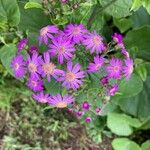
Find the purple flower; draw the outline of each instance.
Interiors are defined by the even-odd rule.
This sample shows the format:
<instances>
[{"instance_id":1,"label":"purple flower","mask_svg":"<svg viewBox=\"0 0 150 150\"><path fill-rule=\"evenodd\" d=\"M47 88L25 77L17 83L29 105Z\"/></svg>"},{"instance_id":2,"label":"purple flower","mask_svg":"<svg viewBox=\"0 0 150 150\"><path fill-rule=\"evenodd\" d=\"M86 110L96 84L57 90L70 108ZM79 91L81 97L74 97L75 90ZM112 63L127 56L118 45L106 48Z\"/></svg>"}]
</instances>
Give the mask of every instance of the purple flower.
<instances>
[{"instance_id":1,"label":"purple flower","mask_svg":"<svg viewBox=\"0 0 150 150\"><path fill-rule=\"evenodd\" d=\"M96 113L100 113L101 112L101 108L98 107L95 109Z\"/></svg>"},{"instance_id":2,"label":"purple flower","mask_svg":"<svg viewBox=\"0 0 150 150\"><path fill-rule=\"evenodd\" d=\"M40 30L39 43L40 45L43 41L46 45L48 44L48 40L49 38L52 39L53 37L52 33L53 34L58 33L59 29L58 30L57 26L53 25L49 25L45 27L44 27Z\"/></svg>"},{"instance_id":3,"label":"purple flower","mask_svg":"<svg viewBox=\"0 0 150 150\"><path fill-rule=\"evenodd\" d=\"M85 37L85 38L82 43L86 46L86 49L90 49L91 54L95 52L97 53L95 54L100 54L104 51L106 47L103 42L103 38L94 31L93 33L89 33L83 37Z\"/></svg>"},{"instance_id":4,"label":"purple flower","mask_svg":"<svg viewBox=\"0 0 150 150\"><path fill-rule=\"evenodd\" d=\"M109 77L107 76L105 76L100 79L100 83L103 85L107 85L109 82Z\"/></svg>"},{"instance_id":5,"label":"purple flower","mask_svg":"<svg viewBox=\"0 0 150 150\"><path fill-rule=\"evenodd\" d=\"M112 78L116 79L120 79L122 71L122 61L116 58L114 58L110 60L110 64L111 65L107 66L107 72L109 77Z\"/></svg>"},{"instance_id":6,"label":"purple flower","mask_svg":"<svg viewBox=\"0 0 150 150\"><path fill-rule=\"evenodd\" d=\"M26 45L28 41L28 39L24 38L22 39L21 39L17 45L18 51L18 52L22 52L21 51Z\"/></svg>"},{"instance_id":7,"label":"purple flower","mask_svg":"<svg viewBox=\"0 0 150 150\"><path fill-rule=\"evenodd\" d=\"M36 45L31 45L29 49L29 51L31 54L39 52L38 51L38 49Z\"/></svg>"},{"instance_id":8,"label":"purple flower","mask_svg":"<svg viewBox=\"0 0 150 150\"><path fill-rule=\"evenodd\" d=\"M58 81L63 81L63 82L62 86L67 88L68 89L72 89L70 88L74 89L74 90L79 88L82 83L81 79L84 78L84 71L80 71L81 66L79 64L75 64L74 67L72 62L68 62L67 65L67 71L64 76L58 79Z\"/></svg>"},{"instance_id":9,"label":"purple flower","mask_svg":"<svg viewBox=\"0 0 150 150\"><path fill-rule=\"evenodd\" d=\"M36 76L32 76L28 79L27 84L27 86L32 90L35 92L39 92L43 90L43 81L38 78L34 77Z\"/></svg>"},{"instance_id":10,"label":"purple flower","mask_svg":"<svg viewBox=\"0 0 150 150\"><path fill-rule=\"evenodd\" d=\"M90 117L86 117L85 122L87 123L91 123L92 122L92 118Z\"/></svg>"},{"instance_id":11,"label":"purple flower","mask_svg":"<svg viewBox=\"0 0 150 150\"><path fill-rule=\"evenodd\" d=\"M11 67L14 73L16 78L21 78L25 75L26 71L26 67L25 69L26 65L26 61L25 63L24 58L22 55L18 55L14 57L11 62Z\"/></svg>"},{"instance_id":12,"label":"purple flower","mask_svg":"<svg viewBox=\"0 0 150 150\"><path fill-rule=\"evenodd\" d=\"M84 34L87 33L87 30L86 30L84 25L80 24L79 25L75 24L70 24L66 26L65 31L67 37L69 37L67 38L73 42L73 43L78 44L83 41L84 37Z\"/></svg>"},{"instance_id":13,"label":"purple flower","mask_svg":"<svg viewBox=\"0 0 150 150\"><path fill-rule=\"evenodd\" d=\"M127 66L123 67L123 73L124 73L127 80L129 80L133 71L134 67L133 69L133 60L129 58L125 60L125 65Z\"/></svg>"},{"instance_id":14,"label":"purple flower","mask_svg":"<svg viewBox=\"0 0 150 150\"><path fill-rule=\"evenodd\" d=\"M115 95L119 88L117 84L115 84L111 87L107 89L109 90L107 92L109 96L114 96Z\"/></svg>"},{"instance_id":15,"label":"purple flower","mask_svg":"<svg viewBox=\"0 0 150 150\"><path fill-rule=\"evenodd\" d=\"M91 109L90 108L90 104L86 101L85 100L82 104L82 109L87 110Z\"/></svg>"},{"instance_id":16,"label":"purple flower","mask_svg":"<svg viewBox=\"0 0 150 150\"><path fill-rule=\"evenodd\" d=\"M42 90L40 93L34 94L32 95L33 99L41 103L47 103L49 101L50 97L50 95L48 94L44 94Z\"/></svg>"},{"instance_id":17,"label":"purple flower","mask_svg":"<svg viewBox=\"0 0 150 150\"><path fill-rule=\"evenodd\" d=\"M75 113L76 117L81 118L84 114L84 112L80 111L78 111Z\"/></svg>"},{"instance_id":18,"label":"purple flower","mask_svg":"<svg viewBox=\"0 0 150 150\"><path fill-rule=\"evenodd\" d=\"M89 63L89 65L87 69L88 72L91 73L98 72L104 63L104 58L103 57L95 56L94 58L94 62L93 63Z\"/></svg>"},{"instance_id":19,"label":"purple flower","mask_svg":"<svg viewBox=\"0 0 150 150\"><path fill-rule=\"evenodd\" d=\"M34 76L38 78L39 76L38 75L39 71L38 68L40 64L40 63L42 60L41 56L38 56L38 53L33 53L31 58L29 54L27 58L28 68L29 73L30 71L31 76Z\"/></svg>"},{"instance_id":20,"label":"purple flower","mask_svg":"<svg viewBox=\"0 0 150 150\"><path fill-rule=\"evenodd\" d=\"M51 97L48 102L49 104L55 107L60 108L65 108L66 107L73 102L74 102L74 97L70 95L68 95L68 94L63 96L59 94L58 94L54 96L51 96Z\"/></svg>"},{"instance_id":21,"label":"purple flower","mask_svg":"<svg viewBox=\"0 0 150 150\"><path fill-rule=\"evenodd\" d=\"M121 52L126 58L129 58L130 57L129 54L126 49L122 49Z\"/></svg>"},{"instance_id":22,"label":"purple flower","mask_svg":"<svg viewBox=\"0 0 150 150\"><path fill-rule=\"evenodd\" d=\"M42 76L43 77L47 76L48 81L50 82L51 80L51 76L52 76L56 79L57 79L59 75L60 76L64 75L64 71L57 69L56 70L56 66L50 61L50 56L48 52L45 52L44 55L44 62L42 59L40 62L41 66L40 64L39 71Z\"/></svg>"},{"instance_id":23,"label":"purple flower","mask_svg":"<svg viewBox=\"0 0 150 150\"><path fill-rule=\"evenodd\" d=\"M122 35L118 33L114 33L113 37L112 35L114 42L118 43L122 43L123 42L123 38Z\"/></svg>"},{"instance_id":24,"label":"purple flower","mask_svg":"<svg viewBox=\"0 0 150 150\"><path fill-rule=\"evenodd\" d=\"M59 36L55 37L52 39L52 43L54 44L50 44L49 47L50 48L49 52L51 56L56 56L57 54L58 62L61 64L63 64L65 58L67 61L70 60L73 56L72 52L76 51L75 50L72 44L71 45L69 39L68 41L62 38L64 37L61 36L57 37Z\"/></svg>"}]
</instances>

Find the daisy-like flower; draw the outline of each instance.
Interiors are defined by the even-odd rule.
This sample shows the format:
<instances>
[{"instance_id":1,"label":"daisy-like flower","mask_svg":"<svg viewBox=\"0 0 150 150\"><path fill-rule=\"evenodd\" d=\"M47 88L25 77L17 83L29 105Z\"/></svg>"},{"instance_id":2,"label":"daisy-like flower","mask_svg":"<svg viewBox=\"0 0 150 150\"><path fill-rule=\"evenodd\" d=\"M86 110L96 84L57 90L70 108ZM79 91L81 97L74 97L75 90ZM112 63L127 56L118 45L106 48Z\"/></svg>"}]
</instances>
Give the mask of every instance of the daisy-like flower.
<instances>
[{"instance_id":1,"label":"daisy-like flower","mask_svg":"<svg viewBox=\"0 0 150 150\"><path fill-rule=\"evenodd\" d=\"M84 34L88 32L87 31L84 25L80 24L79 25L75 24L70 24L68 25L67 25L64 31L65 31L66 35L68 38L68 39L72 41L73 43L78 44L83 41L84 37Z\"/></svg>"},{"instance_id":2,"label":"daisy-like flower","mask_svg":"<svg viewBox=\"0 0 150 150\"><path fill-rule=\"evenodd\" d=\"M132 72L133 74L133 68L134 70L133 65L133 60L129 58L125 60L125 65L127 65L123 67L123 73L124 73L127 80L129 80L131 76Z\"/></svg>"},{"instance_id":3,"label":"daisy-like flower","mask_svg":"<svg viewBox=\"0 0 150 150\"><path fill-rule=\"evenodd\" d=\"M13 71L16 78L21 78L25 75L26 71L26 61L25 63L24 58L22 55L18 55L14 57L11 62L11 67Z\"/></svg>"},{"instance_id":4,"label":"daisy-like flower","mask_svg":"<svg viewBox=\"0 0 150 150\"><path fill-rule=\"evenodd\" d=\"M82 71L80 70L81 66L79 64L75 64L74 67L72 62L68 62L67 65L67 70L64 76L59 78L58 81L63 81L62 86L68 88L66 89L71 89L71 88L75 90L76 89L77 89L81 86L82 82L81 79L84 78L84 71Z\"/></svg>"},{"instance_id":5,"label":"daisy-like flower","mask_svg":"<svg viewBox=\"0 0 150 150\"><path fill-rule=\"evenodd\" d=\"M91 73L98 72L103 65L104 63L104 58L103 57L95 56L94 58L94 62L93 63L89 63L89 65L87 69L88 72Z\"/></svg>"},{"instance_id":6,"label":"daisy-like flower","mask_svg":"<svg viewBox=\"0 0 150 150\"><path fill-rule=\"evenodd\" d=\"M34 94L32 95L33 99L41 103L47 103L49 101L50 97L50 95L46 93L45 95L42 90L40 93Z\"/></svg>"},{"instance_id":7,"label":"daisy-like flower","mask_svg":"<svg viewBox=\"0 0 150 150\"><path fill-rule=\"evenodd\" d=\"M41 60L40 64L41 64L39 68L39 71L42 76L43 77L47 76L47 79L50 83L51 79L51 75L52 76L56 79L60 76L64 75L64 71L57 69L56 70L56 66L50 61L50 56L48 52L45 52L44 55L44 60Z\"/></svg>"},{"instance_id":8,"label":"daisy-like flower","mask_svg":"<svg viewBox=\"0 0 150 150\"><path fill-rule=\"evenodd\" d=\"M107 89L109 90L107 92L109 96L114 96L118 90L119 88L118 84L113 84L115 85L111 85L113 86Z\"/></svg>"},{"instance_id":9,"label":"daisy-like flower","mask_svg":"<svg viewBox=\"0 0 150 150\"><path fill-rule=\"evenodd\" d=\"M111 65L107 66L107 71L108 75L110 78L119 79L121 77L122 69L122 61L116 58L114 58L110 60L110 64Z\"/></svg>"},{"instance_id":10,"label":"daisy-like flower","mask_svg":"<svg viewBox=\"0 0 150 150\"><path fill-rule=\"evenodd\" d=\"M40 64L40 63L42 60L41 56L38 56L38 53L33 53L31 57L29 56L31 55L28 55L27 60L28 66L28 70L32 77L33 76L34 76L38 78L39 77L38 75L39 71L38 68Z\"/></svg>"},{"instance_id":11,"label":"daisy-like flower","mask_svg":"<svg viewBox=\"0 0 150 150\"><path fill-rule=\"evenodd\" d=\"M109 77L107 76L105 76L100 79L100 83L103 85L107 85L109 82Z\"/></svg>"},{"instance_id":12,"label":"daisy-like flower","mask_svg":"<svg viewBox=\"0 0 150 150\"><path fill-rule=\"evenodd\" d=\"M76 51L75 50L73 46L70 42L68 39L68 41L62 38L64 37L60 36L56 36L58 37L54 37L52 40L52 43L54 44L50 44L49 47L50 48L49 52L51 56L56 56L57 54L58 62L61 64L63 64L65 58L67 61L70 60L73 56L72 52Z\"/></svg>"},{"instance_id":13,"label":"daisy-like flower","mask_svg":"<svg viewBox=\"0 0 150 150\"><path fill-rule=\"evenodd\" d=\"M103 42L103 38L99 35L95 32L97 31L92 32L94 33L89 33L83 37L85 37L85 38L82 42L84 46L85 44L86 48L86 49L90 49L91 54L95 52L98 54L100 54L104 51L106 47L104 43Z\"/></svg>"},{"instance_id":14,"label":"daisy-like flower","mask_svg":"<svg viewBox=\"0 0 150 150\"><path fill-rule=\"evenodd\" d=\"M112 36L114 42L118 43L122 43L123 42L123 38L121 34L117 33L113 33L115 34Z\"/></svg>"},{"instance_id":15,"label":"daisy-like flower","mask_svg":"<svg viewBox=\"0 0 150 150\"><path fill-rule=\"evenodd\" d=\"M28 41L28 39L24 38L22 39L21 39L17 45L18 52L22 52L21 51L26 45Z\"/></svg>"},{"instance_id":16,"label":"daisy-like flower","mask_svg":"<svg viewBox=\"0 0 150 150\"><path fill-rule=\"evenodd\" d=\"M53 34L54 34L58 33L59 29L58 30L57 26L53 25L49 25L45 27L43 27L40 31L39 42L40 46L43 41L47 46L48 43L48 41L49 37L51 40L53 37L52 33Z\"/></svg>"},{"instance_id":17,"label":"daisy-like flower","mask_svg":"<svg viewBox=\"0 0 150 150\"><path fill-rule=\"evenodd\" d=\"M27 84L27 86L32 90L35 92L39 92L43 90L43 81L38 78L34 77L36 76L32 76L28 79Z\"/></svg>"},{"instance_id":18,"label":"daisy-like flower","mask_svg":"<svg viewBox=\"0 0 150 150\"><path fill-rule=\"evenodd\" d=\"M74 97L70 95L67 94L63 96L59 94L58 94L54 96L51 96L51 97L48 102L49 104L55 107L60 108L64 108L68 106L70 104L74 102Z\"/></svg>"},{"instance_id":19,"label":"daisy-like flower","mask_svg":"<svg viewBox=\"0 0 150 150\"><path fill-rule=\"evenodd\" d=\"M126 49L122 49L121 52L126 58L129 58L130 57L129 54Z\"/></svg>"}]
</instances>

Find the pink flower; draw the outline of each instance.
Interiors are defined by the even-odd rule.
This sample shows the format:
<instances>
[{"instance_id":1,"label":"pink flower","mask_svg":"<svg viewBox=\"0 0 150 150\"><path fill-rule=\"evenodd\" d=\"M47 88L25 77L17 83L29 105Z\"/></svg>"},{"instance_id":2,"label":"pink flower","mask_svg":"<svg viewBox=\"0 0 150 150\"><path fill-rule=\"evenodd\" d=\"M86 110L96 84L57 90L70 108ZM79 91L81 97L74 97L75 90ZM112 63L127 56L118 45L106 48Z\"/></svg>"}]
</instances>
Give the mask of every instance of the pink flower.
<instances>
[{"instance_id":1,"label":"pink flower","mask_svg":"<svg viewBox=\"0 0 150 150\"><path fill-rule=\"evenodd\" d=\"M97 72L100 71L100 67L101 69L104 63L104 58L103 57L95 56L94 58L94 62L93 63L89 63L89 65L87 69L88 72L91 73Z\"/></svg>"},{"instance_id":2,"label":"pink flower","mask_svg":"<svg viewBox=\"0 0 150 150\"><path fill-rule=\"evenodd\" d=\"M69 41L70 39L73 43L78 44L83 41L84 37L84 34L88 32L87 31L84 26L85 25L79 24L80 25L74 24L70 24L68 25L67 25L64 31L65 31L66 35L66 38L67 36Z\"/></svg>"},{"instance_id":3,"label":"pink flower","mask_svg":"<svg viewBox=\"0 0 150 150\"><path fill-rule=\"evenodd\" d=\"M59 29L58 30L57 26L53 25L49 25L45 27L44 27L40 30L39 41L40 46L43 41L47 46L48 43L48 41L49 37L51 40L53 37L52 33L53 34L58 33Z\"/></svg>"},{"instance_id":4,"label":"pink flower","mask_svg":"<svg viewBox=\"0 0 150 150\"><path fill-rule=\"evenodd\" d=\"M45 52L44 55L44 60L41 60L40 62L39 71L42 77L48 76L47 77L47 79L50 83L51 79L51 76L55 78L56 79L60 76L64 75L64 71L61 70L56 68L56 67L50 60L50 56L48 52Z\"/></svg>"},{"instance_id":5,"label":"pink flower","mask_svg":"<svg viewBox=\"0 0 150 150\"><path fill-rule=\"evenodd\" d=\"M68 95L68 94L63 96L59 94L58 94L54 96L51 96L51 97L48 102L49 104L55 107L60 108L65 108L66 107L70 104L74 102L74 97L70 95Z\"/></svg>"},{"instance_id":6,"label":"pink flower","mask_svg":"<svg viewBox=\"0 0 150 150\"><path fill-rule=\"evenodd\" d=\"M71 89L71 88L75 90L76 89L77 89L81 86L82 82L81 79L84 78L84 71L82 71L80 70L81 66L79 64L75 64L74 67L72 62L68 62L67 65L67 71L64 76L58 79L58 81L63 81L62 86L68 88L66 89Z\"/></svg>"},{"instance_id":7,"label":"pink flower","mask_svg":"<svg viewBox=\"0 0 150 150\"><path fill-rule=\"evenodd\" d=\"M122 71L122 61L116 58L114 58L110 60L110 64L111 65L107 66L107 72L109 77L112 78L116 79L120 79Z\"/></svg>"},{"instance_id":8,"label":"pink flower","mask_svg":"<svg viewBox=\"0 0 150 150\"><path fill-rule=\"evenodd\" d=\"M133 65L133 60L129 58L125 60L125 65L127 66L123 67L123 73L124 73L127 80L129 80L131 76L132 72L133 74L133 68L134 70Z\"/></svg>"},{"instance_id":9,"label":"pink flower","mask_svg":"<svg viewBox=\"0 0 150 150\"><path fill-rule=\"evenodd\" d=\"M54 37L52 40L52 44L49 45L49 52L51 56L57 56L58 61L61 65L62 63L63 65L64 59L68 61L73 57L73 54L72 54L75 50L72 44L71 45L69 39L68 41L62 38L64 37L60 36L56 36L58 37Z\"/></svg>"},{"instance_id":10,"label":"pink flower","mask_svg":"<svg viewBox=\"0 0 150 150\"><path fill-rule=\"evenodd\" d=\"M93 33L89 33L83 37L85 37L85 38L82 42L84 46L85 44L86 48L86 49L90 49L91 54L94 54L92 53L96 52L96 54L100 54L105 50L105 46L103 42L103 38L94 31Z\"/></svg>"},{"instance_id":11,"label":"pink flower","mask_svg":"<svg viewBox=\"0 0 150 150\"><path fill-rule=\"evenodd\" d=\"M115 83L112 87L108 88L108 92L107 90L109 96L114 96L115 95L119 88L120 87L116 84Z\"/></svg>"}]
</instances>

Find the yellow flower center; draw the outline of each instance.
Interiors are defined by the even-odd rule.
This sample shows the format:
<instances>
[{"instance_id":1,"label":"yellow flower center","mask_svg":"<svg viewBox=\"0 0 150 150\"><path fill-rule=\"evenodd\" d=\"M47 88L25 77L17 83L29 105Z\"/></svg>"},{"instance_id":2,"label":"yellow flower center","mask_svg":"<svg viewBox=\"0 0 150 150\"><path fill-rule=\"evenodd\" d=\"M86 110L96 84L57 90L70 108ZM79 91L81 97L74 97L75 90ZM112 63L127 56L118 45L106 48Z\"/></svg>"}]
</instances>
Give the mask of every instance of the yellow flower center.
<instances>
[{"instance_id":1,"label":"yellow flower center","mask_svg":"<svg viewBox=\"0 0 150 150\"><path fill-rule=\"evenodd\" d=\"M119 71L119 67L118 66L114 66L114 72L118 72Z\"/></svg>"},{"instance_id":2,"label":"yellow flower center","mask_svg":"<svg viewBox=\"0 0 150 150\"><path fill-rule=\"evenodd\" d=\"M45 64L43 65L43 69L45 73L45 74L49 74L52 75L54 71L55 66L53 65L55 64L51 63L49 64Z\"/></svg>"},{"instance_id":3,"label":"yellow flower center","mask_svg":"<svg viewBox=\"0 0 150 150\"><path fill-rule=\"evenodd\" d=\"M31 72L36 72L37 70L37 66L33 63L29 63L28 68Z\"/></svg>"},{"instance_id":4,"label":"yellow flower center","mask_svg":"<svg viewBox=\"0 0 150 150\"><path fill-rule=\"evenodd\" d=\"M95 45L100 45L101 43L101 38L98 36L94 36L92 40Z\"/></svg>"},{"instance_id":5,"label":"yellow flower center","mask_svg":"<svg viewBox=\"0 0 150 150\"><path fill-rule=\"evenodd\" d=\"M66 72L66 80L70 82L74 81L76 79L76 75L72 72L68 72L67 74Z\"/></svg>"},{"instance_id":6,"label":"yellow flower center","mask_svg":"<svg viewBox=\"0 0 150 150\"><path fill-rule=\"evenodd\" d=\"M80 28L79 27L75 27L73 30L73 35L76 35L80 33Z\"/></svg>"},{"instance_id":7,"label":"yellow flower center","mask_svg":"<svg viewBox=\"0 0 150 150\"><path fill-rule=\"evenodd\" d=\"M64 102L62 101L56 104L57 109L58 108L63 108L67 107L67 104Z\"/></svg>"},{"instance_id":8,"label":"yellow flower center","mask_svg":"<svg viewBox=\"0 0 150 150\"><path fill-rule=\"evenodd\" d=\"M101 66L100 64L97 64L95 68L97 70L99 70Z\"/></svg>"},{"instance_id":9,"label":"yellow flower center","mask_svg":"<svg viewBox=\"0 0 150 150\"><path fill-rule=\"evenodd\" d=\"M37 86L37 82L35 81L31 81L32 84L35 88Z\"/></svg>"},{"instance_id":10,"label":"yellow flower center","mask_svg":"<svg viewBox=\"0 0 150 150\"><path fill-rule=\"evenodd\" d=\"M59 54L63 54L66 50L63 46L61 46L57 48L57 50Z\"/></svg>"},{"instance_id":11,"label":"yellow flower center","mask_svg":"<svg viewBox=\"0 0 150 150\"><path fill-rule=\"evenodd\" d=\"M18 70L19 68L19 64L17 62L14 66L15 70Z\"/></svg>"},{"instance_id":12,"label":"yellow flower center","mask_svg":"<svg viewBox=\"0 0 150 150\"><path fill-rule=\"evenodd\" d=\"M40 30L40 35L42 36L46 35L48 31L48 27L45 27Z\"/></svg>"}]
</instances>

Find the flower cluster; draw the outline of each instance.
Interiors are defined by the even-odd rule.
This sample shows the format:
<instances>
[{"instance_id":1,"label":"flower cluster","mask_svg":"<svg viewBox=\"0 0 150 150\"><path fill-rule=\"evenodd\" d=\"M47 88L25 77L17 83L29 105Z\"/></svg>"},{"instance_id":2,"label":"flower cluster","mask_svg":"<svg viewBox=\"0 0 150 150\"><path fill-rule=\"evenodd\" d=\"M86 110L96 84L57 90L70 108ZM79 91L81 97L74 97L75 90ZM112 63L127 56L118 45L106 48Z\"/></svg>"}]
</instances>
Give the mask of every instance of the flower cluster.
<instances>
[{"instance_id":1,"label":"flower cluster","mask_svg":"<svg viewBox=\"0 0 150 150\"><path fill-rule=\"evenodd\" d=\"M129 56L129 54L125 48L122 35L116 33L112 36L112 40L111 44L105 43L104 38L95 31L93 32L88 31L84 25L80 24L70 24L65 27L63 31L54 25L49 25L41 29L39 35L39 46L43 44L47 46L47 50L42 53L39 52L39 48L35 45L27 46L28 40L24 38L17 44L18 51L16 55L12 60L11 65L13 71L16 78L22 78L27 75L27 87L33 91L33 99L41 103L47 103L53 107L62 108L66 108L69 104L69 110L73 109L73 112L75 112L76 116L81 117L93 108L92 107L88 100L84 100L77 108L76 106L78 102L75 102L75 97L67 93L81 91L85 84L86 80L90 80L89 75L94 74L98 74L99 78L97 82L99 82L99 88L102 88L105 96L114 96L119 89L119 85L118 82L123 78L129 80L133 71L133 60ZM51 84L52 79L62 85L62 89L66 89L67 92L65 94L59 93L55 95L51 95L46 92L43 79ZM101 108L97 106L94 111L96 114L100 114ZM113 51L120 54L119 58L109 53ZM87 116L85 120L88 124L92 121L91 117ZM86 65L85 67L79 60L81 56L84 61ZM27 51L27 56L25 57L21 52L26 49ZM111 79L117 81L113 84L110 83ZM101 76L102 69L105 75ZM88 89L88 85L86 88Z\"/></svg>"}]
</instances>

